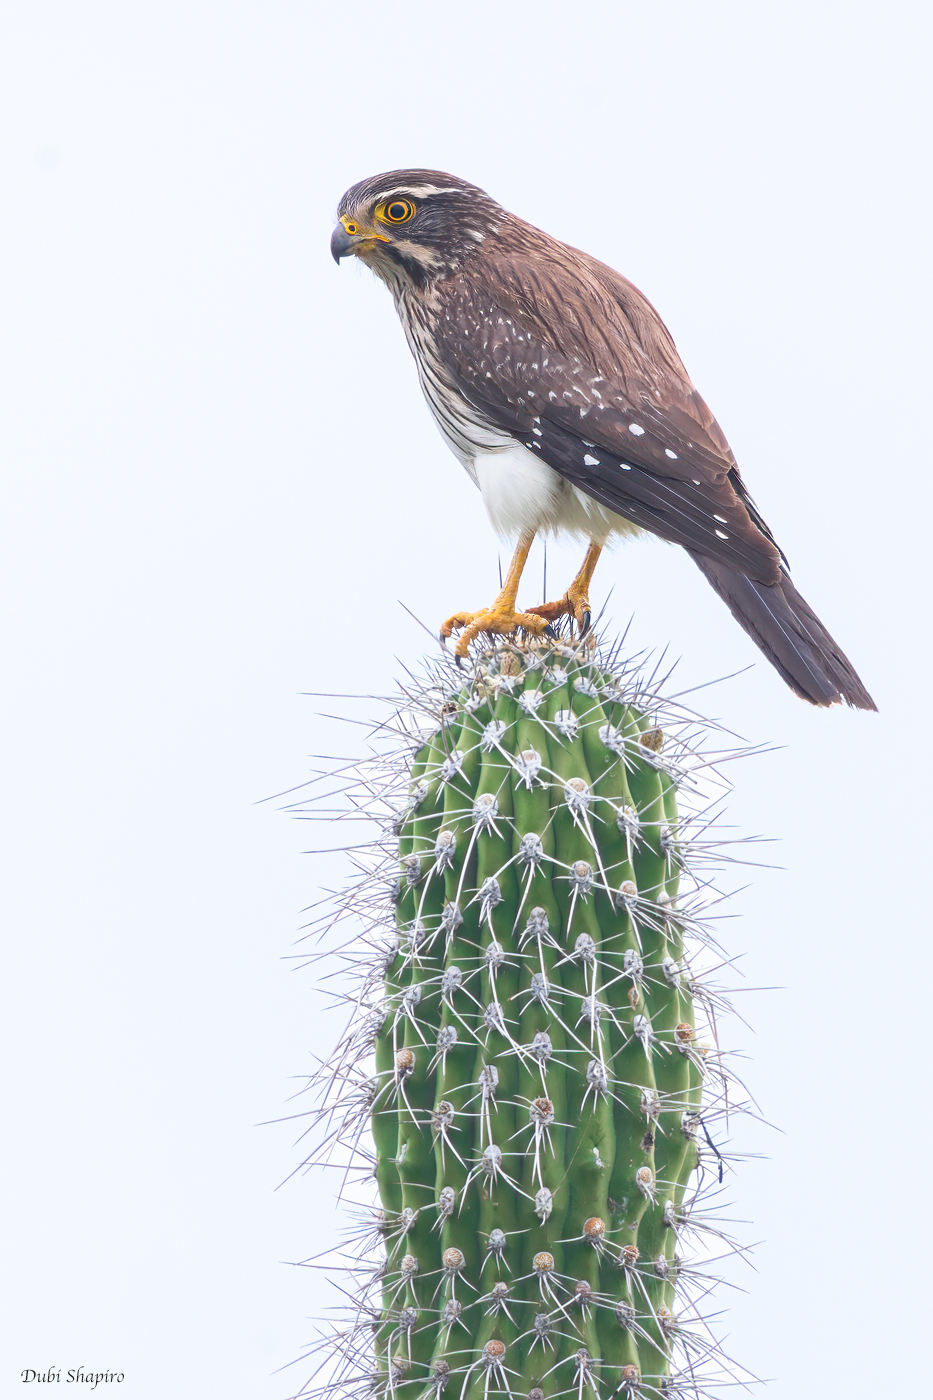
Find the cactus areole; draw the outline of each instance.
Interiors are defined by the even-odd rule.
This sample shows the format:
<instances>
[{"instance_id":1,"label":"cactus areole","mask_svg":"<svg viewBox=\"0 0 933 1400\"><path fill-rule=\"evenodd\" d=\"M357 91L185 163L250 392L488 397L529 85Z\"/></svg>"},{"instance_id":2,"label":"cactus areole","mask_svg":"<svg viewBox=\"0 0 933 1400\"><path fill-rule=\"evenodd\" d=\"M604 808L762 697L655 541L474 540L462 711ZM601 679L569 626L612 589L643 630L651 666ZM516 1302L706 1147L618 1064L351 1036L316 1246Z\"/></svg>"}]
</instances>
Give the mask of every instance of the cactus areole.
<instances>
[{"instance_id":1,"label":"cactus areole","mask_svg":"<svg viewBox=\"0 0 933 1400\"><path fill-rule=\"evenodd\" d=\"M344 1181L375 1179L379 1202L365 1203L358 1254L350 1268L358 1300L332 1338L333 1359L301 1393L477 1397L500 1391L513 1397L699 1395L727 1373L706 1321L710 1224L696 1224L702 1193L718 1190L724 1164L709 1131L723 1117L728 1077L712 1021L719 994L704 983L703 970L719 960L701 910L710 882L709 845L691 841L692 821L705 828L716 780L696 717L659 701L650 684L607 651L542 640L495 645L462 674L440 662L423 688L409 687L405 710L396 713L402 758L381 754L354 769L345 783L386 815L383 838L337 918L354 920L352 1023L321 1078L328 1134L319 1158L344 1165ZM700 847L702 871L690 870L692 845Z\"/></svg>"}]
</instances>

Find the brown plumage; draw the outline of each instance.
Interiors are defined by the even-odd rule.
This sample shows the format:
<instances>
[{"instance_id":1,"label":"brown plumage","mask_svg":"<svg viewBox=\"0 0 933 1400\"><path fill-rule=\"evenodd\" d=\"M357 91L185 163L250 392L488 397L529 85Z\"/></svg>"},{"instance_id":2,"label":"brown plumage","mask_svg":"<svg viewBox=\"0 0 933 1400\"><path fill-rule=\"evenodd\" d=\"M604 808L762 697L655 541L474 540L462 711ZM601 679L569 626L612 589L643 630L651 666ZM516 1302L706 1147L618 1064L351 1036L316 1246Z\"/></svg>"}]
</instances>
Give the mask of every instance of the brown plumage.
<instances>
[{"instance_id":1,"label":"brown plumage","mask_svg":"<svg viewBox=\"0 0 933 1400\"><path fill-rule=\"evenodd\" d=\"M439 172L403 171L375 177L347 191L332 241L335 258L353 252L369 263L391 288L419 368L425 394L448 443L481 488L496 528L520 535L521 562L536 529L565 529L587 536L598 549L611 534L644 529L683 546L788 684L802 697L820 706L843 700L860 709L876 708L853 668L791 583L786 561L746 489L723 432L688 377L669 333L653 307L631 283L607 266L514 217L478 188ZM530 624L509 595L495 630ZM582 617L590 568L573 601L549 607ZM465 625L460 614L447 629Z\"/></svg>"}]
</instances>

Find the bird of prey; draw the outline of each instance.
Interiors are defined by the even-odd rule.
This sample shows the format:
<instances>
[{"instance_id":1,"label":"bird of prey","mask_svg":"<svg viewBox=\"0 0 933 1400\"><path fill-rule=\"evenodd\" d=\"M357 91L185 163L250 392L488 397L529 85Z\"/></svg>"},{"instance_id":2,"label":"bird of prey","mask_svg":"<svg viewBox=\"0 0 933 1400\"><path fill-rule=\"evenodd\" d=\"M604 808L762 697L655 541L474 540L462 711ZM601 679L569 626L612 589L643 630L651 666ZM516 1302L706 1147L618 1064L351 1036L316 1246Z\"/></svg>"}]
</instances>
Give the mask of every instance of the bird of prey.
<instances>
[{"instance_id":1,"label":"bird of prey","mask_svg":"<svg viewBox=\"0 0 933 1400\"><path fill-rule=\"evenodd\" d=\"M867 711L876 707L852 666L791 582L786 559L747 491L726 438L681 363L671 336L647 298L613 269L510 214L479 187L442 172L412 169L385 173L357 183L343 195L331 241L334 260L353 254L375 271L393 294L428 404L448 445L480 489L494 528L518 542L503 586L491 608L454 614L441 627L442 640L459 631L455 654L462 658L480 632L508 635L520 628L536 635L561 616L570 616L583 634L590 626L589 586L598 557L608 538L648 531L683 547L789 686L804 699L821 707L840 701ZM565 530L589 543L582 567L561 600L520 611L516 605L521 575L534 535Z\"/></svg>"}]
</instances>

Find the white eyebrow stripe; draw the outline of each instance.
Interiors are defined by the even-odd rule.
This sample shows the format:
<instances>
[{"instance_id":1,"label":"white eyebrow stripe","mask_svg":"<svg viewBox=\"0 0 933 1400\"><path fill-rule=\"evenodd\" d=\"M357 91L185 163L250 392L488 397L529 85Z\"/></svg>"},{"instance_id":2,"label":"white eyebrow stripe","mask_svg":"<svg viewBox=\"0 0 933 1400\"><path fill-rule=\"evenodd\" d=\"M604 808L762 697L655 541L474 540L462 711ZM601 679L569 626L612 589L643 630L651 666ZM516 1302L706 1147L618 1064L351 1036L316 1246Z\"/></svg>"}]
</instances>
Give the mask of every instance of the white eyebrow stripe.
<instances>
[{"instance_id":1,"label":"white eyebrow stripe","mask_svg":"<svg viewBox=\"0 0 933 1400\"><path fill-rule=\"evenodd\" d=\"M454 193L458 192L452 187L447 187L432 185L423 185L419 186L409 185L403 185L378 194L374 198L378 201L382 201L398 195L410 195L414 197L422 197L447 192Z\"/></svg>"}]
</instances>

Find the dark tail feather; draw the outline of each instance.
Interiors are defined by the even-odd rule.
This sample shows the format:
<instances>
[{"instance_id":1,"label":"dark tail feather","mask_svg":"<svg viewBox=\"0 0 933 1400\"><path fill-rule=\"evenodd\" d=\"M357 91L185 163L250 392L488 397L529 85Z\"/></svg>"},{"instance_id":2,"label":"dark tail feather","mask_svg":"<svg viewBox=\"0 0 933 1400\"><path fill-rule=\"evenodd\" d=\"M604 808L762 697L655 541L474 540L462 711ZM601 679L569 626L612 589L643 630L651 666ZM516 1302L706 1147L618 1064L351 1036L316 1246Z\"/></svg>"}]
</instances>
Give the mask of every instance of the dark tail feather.
<instances>
[{"instance_id":1,"label":"dark tail feather","mask_svg":"<svg viewBox=\"0 0 933 1400\"><path fill-rule=\"evenodd\" d=\"M873 710L877 708L848 660L785 574L777 584L768 585L757 582L738 571L698 553L688 550L698 566L737 619L790 687L800 696L815 705L827 706L841 700L858 709Z\"/></svg>"}]
</instances>

